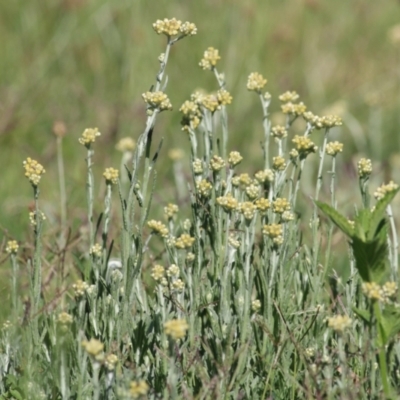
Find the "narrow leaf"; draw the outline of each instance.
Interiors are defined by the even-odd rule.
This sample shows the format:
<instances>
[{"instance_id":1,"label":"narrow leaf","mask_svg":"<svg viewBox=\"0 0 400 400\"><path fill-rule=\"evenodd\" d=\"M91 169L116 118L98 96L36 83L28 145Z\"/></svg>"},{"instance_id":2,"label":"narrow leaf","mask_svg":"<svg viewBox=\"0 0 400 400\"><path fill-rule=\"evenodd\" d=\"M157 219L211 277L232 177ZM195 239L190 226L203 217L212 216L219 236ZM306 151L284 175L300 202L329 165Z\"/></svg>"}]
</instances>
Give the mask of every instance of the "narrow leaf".
<instances>
[{"instance_id":1,"label":"narrow leaf","mask_svg":"<svg viewBox=\"0 0 400 400\"><path fill-rule=\"evenodd\" d=\"M351 238L354 234L354 230L352 226L348 221L346 217L342 215L338 212L332 207L325 203L319 202L320 201L315 201L315 203L322 212L331 219L333 223L339 227L339 229L343 231L347 236Z\"/></svg>"}]
</instances>

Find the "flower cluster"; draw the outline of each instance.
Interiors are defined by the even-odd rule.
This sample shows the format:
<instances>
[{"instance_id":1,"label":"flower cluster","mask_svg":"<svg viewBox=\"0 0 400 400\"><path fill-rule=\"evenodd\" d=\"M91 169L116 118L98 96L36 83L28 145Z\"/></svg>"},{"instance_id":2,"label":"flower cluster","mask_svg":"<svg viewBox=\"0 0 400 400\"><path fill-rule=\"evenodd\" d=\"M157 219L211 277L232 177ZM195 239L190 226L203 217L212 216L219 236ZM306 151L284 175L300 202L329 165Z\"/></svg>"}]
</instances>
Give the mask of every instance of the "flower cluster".
<instances>
[{"instance_id":1,"label":"flower cluster","mask_svg":"<svg viewBox=\"0 0 400 400\"><path fill-rule=\"evenodd\" d=\"M285 157L279 156L275 156L277 157L273 157L272 164L273 169L276 171L283 171L286 167L286 162L284 158Z\"/></svg>"},{"instance_id":2,"label":"flower cluster","mask_svg":"<svg viewBox=\"0 0 400 400\"><path fill-rule=\"evenodd\" d=\"M254 216L257 210L257 208L255 204L251 202L244 202L239 204L239 210L243 215L246 220L251 220Z\"/></svg>"},{"instance_id":3,"label":"flower cluster","mask_svg":"<svg viewBox=\"0 0 400 400\"><path fill-rule=\"evenodd\" d=\"M188 248L192 246L195 240L195 238L190 236L189 234L183 233L179 238L175 239L174 243L175 247L180 249L184 249Z\"/></svg>"},{"instance_id":4,"label":"flower cluster","mask_svg":"<svg viewBox=\"0 0 400 400\"><path fill-rule=\"evenodd\" d=\"M260 183L269 182L273 182L274 178L274 171L270 169L264 169L266 170L261 170L256 173L255 176L256 180Z\"/></svg>"},{"instance_id":5,"label":"flower cluster","mask_svg":"<svg viewBox=\"0 0 400 400\"><path fill-rule=\"evenodd\" d=\"M46 172L43 166L36 161L28 157L23 163L23 164L25 171L25 175L32 184L32 185L36 187L39 183L42 175Z\"/></svg>"},{"instance_id":6,"label":"flower cluster","mask_svg":"<svg viewBox=\"0 0 400 400\"><path fill-rule=\"evenodd\" d=\"M278 214L282 214L286 211L290 211L290 205L289 201L285 198L277 198L273 201L272 206L273 212Z\"/></svg>"},{"instance_id":7,"label":"flower cluster","mask_svg":"<svg viewBox=\"0 0 400 400\"><path fill-rule=\"evenodd\" d=\"M370 299L387 303L394 297L397 291L397 286L396 282L387 282L381 286L375 282L364 282L362 285L362 290L365 296Z\"/></svg>"},{"instance_id":8,"label":"flower cluster","mask_svg":"<svg viewBox=\"0 0 400 400\"><path fill-rule=\"evenodd\" d=\"M168 110L172 110L172 105L168 97L164 92L160 91L152 92L149 91L142 94L142 97L150 110L156 110L161 111Z\"/></svg>"},{"instance_id":9,"label":"flower cluster","mask_svg":"<svg viewBox=\"0 0 400 400\"><path fill-rule=\"evenodd\" d=\"M206 197L210 196L212 188L212 184L208 181L204 179L202 179L202 180L196 183L196 188L198 192L198 194L202 197Z\"/></svg>"},{"instance_id":10,"label":"flower cluster","mask_svg":"<svg viewBox=\"0 0 400 400\"><path fill-rule=\"evenodd\" d=\"M107 185L117 184L118 182L119 171L117 169L111 168L106 168L103 174L104 177Z\"/></svg>"},{"instance_id":11,"label":"flower cluster","mask_svg":"<svg viewBox=\"0 0 400 400\"><path fill-rule=\"evenodd\" d=\"M231 151L229 155L228 162L231 167L233 167L239 164L243 159L243 158L239 152L237 151Z\"/></svg>"},{"instance_id":12,"label":"flower cluster","mask_svg":"<svg viewBox=\"0 0 400 400\"><path fill-rule=\"evenodd\" d=\"M378 200L382 199L386 194L394 191L398 189L398 184L397 184L392 181L391 180L388 184L384 184L379 187L374 193L374 197Z\"/></svg>"},{"instance_id":13,"label":"flower cluster","mask_svg":"<svg viewBox=\"0 0 400 400\"><path fill-rule=\"evenodd\" d=\"M179 277L180 271L178 265L172 264L166 271L163 266L156 264L152 269L151 275L153 279L166 288L169 285L171 289L177 292L182 292L184 288L184 283Z\"/></svg>"},{"instance_id":14,"label":"flower cluster","mask_svg":"<svg viewBox=\"0 0 400 400\"><path fill-rule=\"evenodd\" d=\"M215 155L211 158L210 163L210 167L213 171L217 172L221 170L225 165L225 161L220 157L216 155Z\"/></svg>"},{"instance_id":15,"label":"flower cluster","mask_svg":"<svg viewBox=\"0 0 400 400\"><path fill-rule=\"evenodd\" d=\"M126 138L121 138L115 147L118 151L125 153L126 152L132 152L135 148L136 144L135 140L130 137L124 137Z\"/></svg>"},{"instance_id":16,"label":"flower cluster","mask_svg":"<svg viewBox=\"0 0 400 400\"><path fill-rule=\"evenodd\" d=\"M193 168L193 172L197 175L199 175L203 173L203 163L201 159L196 158L193 162L192 164Z\"/></svg>"},{"instance_id":17,"label":"flower cluster","mask_svg":"<svg viewBox=\"0 0 400 400\"><path fill-rule=\"evenodd\" d=\"M292 141L295 145L299 155L301 159L305 159L310 153L315 153L317 150L317 146L313 143L309 137L296 135L292 140Z\"/></svg>"},{"instance_id":18,"label":"flower cluster","mask_svg":"<svg viewBox=\"0 0 400 400\"><path fill-rule=\"evenodd\" d=\"M279 100L283 103L291 103L296 101L299 99L299 95L294 91L288 91L279 96Z\"/></svg>"},{"instance_id":19,"label":"flower cluster","mask_svg":"<svg viewBox=\"0 0 400 400\"><path fill-rule=\"evenodd\" d=\"M297 103L288 102L281 105L281 109L284 114L293 115L297 117L302 115L306 112L307 108L305 104L303 102Z\"/></svg>"},{"instance_id":20,"label":"flower cluster","mask_svg":"<svg viewBox=\"0 0 400 400\"><path fill-rule=\"evenodd\" d=\"M181 35L181 37L188 36L192 36L197 34L197 28L194 23L187 22L181 23L183 22L174 18L170 19L157 20L153 25L153 28L157 34L164 34L168 37L172 37L177 35Z\"/></svg>"},{"instance_id":21,"label":"flower cluster","mask_svg":"<svg viewBox=\"0 0 400 400\"><path fill-rule=\"evenodd\" d=\"M202 119L202 115L200 109L199 104L193 101L185 101L179 110L183 115L181 122L182 130L186 131L190 129L194 129L198 127Z\"/></svg>"},{"instance_id":22,"label":"flower cluster","mask_svg":"<svg viewBox=\"0 0 400 400\"><path fill-rule=\"evenodd\" d=\"M166 238L168 235L168 228L162 222L154 220L151 220L147 222L148 227L152 230L152 233L159 234L161 237Z\"/></svg>"},{"instance_id":23,"label":"flower cluster","mask_svg":"<svg viewBox=\"0 0 400 400\"><path fill-rule=\"evenodd\" d=\"M271 130L271 135L277 139L282 139L286 137L287 135L287 130L285 127L278 125L276 126L274 126Z\"/></svg>"},{"instance_id":24,"label":"flower cluster","mask_svg":"<svg viewBox=\"0 0 400 400\"><path fill-rule=\"evenodd\" d=\"M81 136L78 140L80 144L84 145L85 147L89 148L91 144L95 142L96 138L102 134L99 132L97 126L96 128L89 128L85 129Z\"/></svg>"},{"instance_id":25,"label":"flower cluster","mask_svg":"<svg viewBox=\"0 0 400 400\"><path fill-rule=\"evenodd\" d=\"M252 180L248 173L243 173L239 175L232 178L232 185L235 186L239 186L246 187L252 183Z\"/></svg>"},{"instance_id":26,"label":"flower cluster","mask_svg":"<svg viewBox=\"0 0 400 400\"><path fill-rule=\"evenodd\" d=\"M84 295L85 291L89 288L89 285L85 282L81 280L77 280L72 286L73 289L76 297L80 297Z\"/></svg>"},{"instance_id":27,"label":"flower cluster","mask_svg":"<svg viewBox=\"0 0 400 400\"><path fill-rule=\"evenodd\" d=\"M94 257L100 258L102 255L102 246L100 244L96 243L90 248L89 253L91 255Z\"/></svg>"},{"instance_id":28,"label":"flower cluster","mask_svg":"<svg viewBox=\"0 0 400 400\"><path fill-rule=\"evenodd\" d=\"M47 219L46 218L45 214L41 211L38 212L38 215L36 211L34 211L29 213L29 219L31 226L36 226L37 224L37 216L39 220L39 224L40 223Z\"/></svg>"},{"instance_id":29,"label":"flower cluster","mask_svg":"<svg viewBox=\"0 0 400 400\"><path fill-rule=\"evenodd\" d=\"M364 179L370 176L372 172L372 163L370 159L362 158L358 161L357 166L359 177Z\"/></svg>"},{"instance_id":30,"label":"flower cluster","mask_svg":"<svg viewBox=\"0 0 400 400\"><path fill-rule=\"evenodd\" d=\"M238 201L233 197L231 193L230 193L225 196L218 197L216 200L217 204L218 204L228 213L232 212L238 208Z\"/></svg>"},{"instance_id":31,"label":"flower cluster","mask_svg":"<svg viewBox=\"0 0 400 400\"><path fill-rule=\"evenodd\" d=\"M256 208L263 214L265 214L268 209L270 208L271 204L269 200L265 198L259 198L261 199L257 199L255 203Z\"/></svg>"},{"instance_id":32,"label":"flower cluster","mask_svg":"<svg viewBox=\"0 0 400 400\"><path fill-rule=\"evenodd\" d=\"M267 81L262 75L257 72L254 72L249 75L247 83L247 89L250 91L256 91L256 92L260 93L264 86L266 85Z\"/></svg>"},{"instance_id":33,"label":"flower cluster","mask_svg":"<svg viewBox=\"0 0 400 400\"><path fill-rule=\"evenodd\" d=\"M337 142L339 141L335 141L327 144L326 149L326 154L331 155L329 156L335 157L337 154L342 152L343 150L343 143Z\"/></svg>"},{"instance_id":34,"label":"flower cluster","mask_svg":"<svg viewBox=\"0 0 400 400\"><path fill-rule=\"evenodd\" d=\"M174 320L167 321L164 325L164 330L166 334L170 336L175 340L181 339L186 335L186 331L187 331L189 327L185 319L172 319Z\"/></svg>"},{"instance_id":35,"label":"flower cluster","mask_svg":"<svg viewBox=\"0 0 400 400\"><path fill-rule=\"evenodd\" d=\"M88 354L98 360L102 359L102 353L104 348L104 344L97 340L92 338L90 341L82 341L82 346Z\"/></svg>"},{"instance_id":36,"label":"flower cluster","mask_svg":"<svg viewBox=\"0 0 400 400\"><path fill-rule=\"evenodd\" d=\"M149 388L148 384L143 380L139 380L141 381L132 381L130 384L129 395L133 398L135 399L141 396L145 396L148 392Z\"/></svg>"},{"instance_id":37,"label":"flower cluster","mask_svg":"<svg viewBox=\"0 0 400 400\"><path fill-rule=\"evenodd\" d=\"M219 55L219 51L213 47L209 47L204 53L203 57L200 62L199 65L203 70L209 70L213 69L221 58Z\"/></svg>"},{"instance_id":38,"label":"flower cluster","mask_svg":"<svg viewBox=\"0 0 400 400\"><path fill-rule=\"evenodd\" d=\"M6 249L5 249L8 254L13 254L13 255L17 254L19 247L18 242L15 240L11 240L7 242Z\"/></svg>"},{"instance_id":39,"label":"flower cluster","mask_svg":"<svg viewBox=\"0 0 400 400\"><path fill-rule=\"evenodd\" d=\"M273 240L274 245L281 245L283 242L283 226L280 224L270 224L268 225L264 225L263 230L262 229L263 234Z\"/></svg>"},{"instance_id":40,"label":"flower cluster","mask_svg":"<svg viewBox=\"0 0 400 400\"><path fill-rule=\"evenodd\" d=\"M178 211L178 206L175 204L169 203L168 205L164 207L164 213L166 216L168 220L173 218L173 217Z\"/></svg>"},{"instance_id":41,"label":"flower cluster","mask_svg":"<svg viewBox=\"0 0 400 400\"><path fill-rule=\"evenodd\" d=\"M332 328L335 332L342 333L346 328L350 327L352 323L352 319L346 315L342 316L343 315L337 315L328 319L328 327Z\"/></svg>"},{"instance_id":42,"label":"flower cluster","mask_svg":"<svg viewBox=\"0 0 400 400\"><path fill-rule=\"evenodd\" d=\"M67 325L72 323L73 321L73 317L69 314L65 312L61 312L58 316L57 321L62 325Z\"/></svg>"},{"instance_id":43,"label":"flower cluster","mask_svg":"<svg viewBox=\"0 0 400 400\"><path fill-rule=\"evenodd\" d=\"M255 181L246 187L245 191L248 197L252 200L256 199L259 195L260 190L260 186L259 186L257 181Z\"/></svg>"}]
</instances>

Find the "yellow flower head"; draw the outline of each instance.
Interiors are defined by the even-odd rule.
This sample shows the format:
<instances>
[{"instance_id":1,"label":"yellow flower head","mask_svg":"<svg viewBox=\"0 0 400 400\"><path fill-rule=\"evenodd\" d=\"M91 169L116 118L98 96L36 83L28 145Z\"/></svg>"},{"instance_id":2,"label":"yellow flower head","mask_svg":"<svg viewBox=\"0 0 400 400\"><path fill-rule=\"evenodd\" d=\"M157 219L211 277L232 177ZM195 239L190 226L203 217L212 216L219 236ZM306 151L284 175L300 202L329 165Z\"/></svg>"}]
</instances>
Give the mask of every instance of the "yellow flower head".
<instances>
[{"instance_id":1,"label":"yellow flower head","mask_svg":"<svg viewBox=\"0 0 400 400\"><path fill-rule=\"evenodd\" d=\"M156 110L154 109L161 111L168 110L172 110L172 105L168 97L164 92L160 91L152 92L149 91L142 94L142 97L150 110Z\"/></svg>"},{"instance_id":2,"label":"yellow flower head","mask_svg":"<svg viewBox=\"0 0 400 400\"><path fill-rule=\"evenodd\" d=\"M129 393L132 398L138 398L147 394L149 387L147 383L143 380L139 380L141 381L131 381L130 386Z\"/></svg>"},{"instance_id":3,"label":"yellow flower head","mask_svg":"<svg viewBox=\"0 0 400 400\"><path fill-rule=\"evenodd\" d=\"M43 166L36 161L28 157L23 163L23 164L25 171L25 175L29 180L33 186L37 187L39 183L42 175L46 172Z\"/></svg>"},{"instance_id":4,"label":"yellow flower head","mask_svg":"<svg viewBox=\"0 0 400 400\"><path fill-rule=\"evenodd\" d=\"M169 232L168 229L162 222L154 220L150 220L147 224L150 229L151 229L153 233L158 234L162 237L165 238L167 237Z\"/></svg>"},{"instance_id":5,"label":"yellow flower head","mask_svg":"<svg viewBox=\"0 0 400 400\"><path fill-rule=\"evenodd\" d=\"M294 91L288 91L279 96L279 100L283 103L295 102L296 101L299 99L299 95Z\"/></svg>"},{"instance_id":6,"label":"yellow flower head","mask_svg":"<svg viewBox=\"0 0 400 400\"><path fill-rule=\"evenodd\" d=\"M343 315L337 315L328 319L328 326L338 333L341 333L346 329L351 326L352 322L351 317L350 319L347 315L341 316Z\"/></svg>"},{"instance_id":7,"label":"yellow flower head","mask_svg":"<svg viewBox=\"0 0 400 400\"><path fill-rule=\"evenodd\" d=\"M205 70L209 70L213 69L221 58L219 55L219 51L218 50L213 48L214 47L209 47L204 53L203 57L199 64L201 68Z\"/></svg>"},{"instance_id":8,"label":"yellow flower head","mask_svg":"<svg viewBox=\"0 0 400 400\"><path fill-rule=\"evenodd\" d=\"M219 205L223 208L225 212L229 213L237 209L238 207L238 202L234 197L233 198L231 193L229 193L225 196L221 196L216 199L218 205Z\"/></svg>"},{"instance_id":9,"label":"yellow flower head","mask_svg":"<svg viewBox=\"0 0 400 400\"><path fill-rule=\"evenodd\" d=\"M98 130L98 128L86 128L82 134L81 138L78 139L79 143L83 145L88 148L89 148L91 144L95 142L96 138L97 137L101 135L101 134Z\"/></svg>"},{"instance_id":10,"label":"yellow flower head","mask_svg":"<svg viewBox=\"0 0 400 400\"><path fill-rule=\"evenodd\" d=\"M330 155L330 156L334 157L339 153L343 151L343 143L337 142L339 141L335 141L327 144L326 149L326 154Z\"/></svg>"},{"instance_id":11,"label":"yellow flower head","mask_svg":"<svg viewBox=\"0 0 400 400\"><path fill-rule=\"evenodd\" d=\"M109 185L113 184L117 184L118 180L119 172L117 169L111 168L106 168L104 173L103 174L107 184Z\"/></svg>"},{"instance_id":12,"label":"yellow flower head","mask_svg":"<svg viewBox=\"0 0 400 400\"><path fill-rule=\"evenodd\" d=\"M378 200L382 199L386 194L396 190L398 189L398 185L396 184L392 181L391 180L388 184L384 184L379 187L374 193L374 197Z\"/></svg>"},{"instance_id":13,"label":"yellow flower head","mask_svg":"<svg viewBox=\"0 0 400 400\"><path fill-rule=\"evenodd\" d=\"M190 236L189 234L183 233L179 238L175 239L175 240L174 244L176 248L183 249L184 249L188 248L192 246L195 240L195 238Z\"/></svg>"},{"instance_id":14,"label":"yellow flower head","mask_svg":"<svg viewBox=\"0 0 400 400\"><path fill-rule=\"evenodd\" d=\"M266 85L267 81L262 75L257 72L254 72L249 75L247 83L247 89L250 91L256 91L256 92L260 93L264 86Z\"/></svg>"},{"instance_id":15,"label":"yellow flower head","mask_svg":"<svg viewBox=\"0 0 400 400\"><path fill-rule=\"evenodd\" d=\"M243 158L241 155L238 151L231 151L229 155L228 161L231 167L233 167L239 164L243 159Z\"/></svg>"},{"instance_id":16,"label":"yellow flower head","mask_svg":"<svg viewBox=\"0 0 400 400\"><path fill-rule=\"evenodd\" d=\"M357 165L358 173L360 178L366 178L370 176L372 172L372 163L370 159L362 158L358 161Z\"/></svg>"},{"instance_id":17,"label":"yellow flower head","mask_svg":"<svg viewBox=\"0 0 400 400\"><path fill-rule=\"evenodd\" d=\"M197 182L196 187L198 192L200 196L205 197L206 197L210 196L212 188L212 184L207 180L203 179L201 181Z\"/></svg>"},{"instance_id":18,"label":"yellow flower head","mask_svg":"<svg viewBox=\"0 0 400 400\"><path fill-rule=\"evenodd\" d=\"M186 334L186 330L187 331L189 327L185 319L172 319L174 320L167 321L164 325L164 329L166 334L170 336L175 340L183 338Z\"/></svg>"},{"instance_id":19,"label":"yellow flower head","mask_svg":"<svg viewBox=\"0 0 400 400\"><path fill-rule=\"evenodd\" d=\"M17 254L19 247L18 242L14 240L11 240L7 242L7 244L6 249L5 249L8 254L13 254L13 255Z\"/></svg>"},{"instance_id":20,"label":"yellow flower head","mask_svg":"<svg viewBox=\"0 0 400 400\"><path fill-rule=\"evenodd\" d=\"M197 28L194 23L187 22L183 23L181 21L174 18L170 19L157 20L153 25L153 28L157 34L164 34L168 37L176 36L181 34L181 37L188 36L192 36L197 34Z\"/></svg>"},{"instance_id":21,"label":"yellow flower head","mask_svg":"<svg viewBox=\"0 0 400 400\"><path fill-rule=\"evenodd\" d=\"M135 140L130 137L125 137L120 139L116 146L116 149L124 153L127 152L132 152L134 149L136 144Z\"/></svg>"},{"instance_id":22,"label":"yellow flower head","mask_svg":"<svg viewBox=\"0 0 400 400\"><path fill-rule=\"evenodd\" d=\"M98 356L103 350L104 348L104 344L97 340L92 338L90 341L84 341L82 342L82 346L88 354L94 357Z\"/></svg>"}]
</instances>

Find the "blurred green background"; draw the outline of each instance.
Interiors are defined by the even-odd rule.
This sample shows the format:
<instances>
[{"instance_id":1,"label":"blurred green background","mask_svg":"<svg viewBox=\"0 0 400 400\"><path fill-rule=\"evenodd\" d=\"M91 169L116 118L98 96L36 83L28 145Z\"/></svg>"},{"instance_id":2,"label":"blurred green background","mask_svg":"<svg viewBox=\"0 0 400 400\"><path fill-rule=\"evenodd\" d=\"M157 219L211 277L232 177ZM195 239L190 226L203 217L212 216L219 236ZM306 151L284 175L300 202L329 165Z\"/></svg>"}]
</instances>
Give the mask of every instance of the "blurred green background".
<instances>
[{"instance_id":1,"label":"blurred green background","mask_svg":"<svg viewBox=\"0 0 400 400\"><path fill-rule=\"evenodd\" d=\"M346 122L335 138L346 143L344 177L352 175L355 153L371 157L387 177L399 170L400 126L400 30L392 27L399 23L400 2L385 0L378 2L362 0L330 1L324 0L204 0L200 1L158 0L14 0L0 2L0 167L3 172L0 181L0 225L5 237L24 240L28 225L27 211L32 201L32 189L23 175L22 161L29 156L41 162L47 170L41 185L41 204L46 213L57 215L59 208L56 143L52 128L54 121L62 121L67 129L64 145L69 210L73 218L85 218L85 150L77 141L84 128L97 126L103 134L96 146L97 183L105 166L119 167L120 155L114 148L118 139L125 136L138 137L144 128L145 108L140 95L153 84L158 65L157 57L165 49L165 38L153 32L152 23L157 19L174 17L193 22L198 26L198 35L181 41L174 46L167 69L169 80L167 91L175 111L161 114L156 127L155 137L164 137L164 155L160 158L158 191L163 190L172 174L172 165L166 154L169 149L178 147L188 152L189 147L186 136L180 129L178 108L196 88L213 91L218 87L212 74L199 68L198 64L205 49L210 46L218 48L222 58L217 69L226 74L227 86L234 99L228 110L230 126L230 148L238 150L248 158L247 166L252 172L261 166L260 141L262 137L261 110L256 96L245 89L249 72L258 71L268 78L267 90L273 95L272 114L279 110L278 95L287 90L296 90L311 111L318 114L339 113ZM97 184L97 200L102 207L102 187Z\"/></svg>"}]
</instances>

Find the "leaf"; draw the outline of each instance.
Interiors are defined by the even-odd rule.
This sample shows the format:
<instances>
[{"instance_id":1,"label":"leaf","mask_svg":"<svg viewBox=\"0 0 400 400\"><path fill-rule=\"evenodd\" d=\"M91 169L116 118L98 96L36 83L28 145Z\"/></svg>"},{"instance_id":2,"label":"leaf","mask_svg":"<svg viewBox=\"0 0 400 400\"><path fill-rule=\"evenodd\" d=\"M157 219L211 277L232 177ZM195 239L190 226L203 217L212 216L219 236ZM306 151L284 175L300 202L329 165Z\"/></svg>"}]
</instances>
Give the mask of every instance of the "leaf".
<instances>
[{"instance_id":1,"label":"leaf","mask_svg":"<svg viewBox=\"0 0 400 400\"><path fill-rule=\"evenodd\" d=\"M358 308L354 307L352 307L353 312L360 318L365 322L369 324L371 319L371 315L369 311L365 310L362 310Z\"/></svg>"},{"instance_id":2,"label":"leaf","mask_svg":"<svg viewBox=\"0 0 400 400\"><path fill-rule=\"evenodd\" d=\"M325 203L320 202L315 200L314 202L323 213L331 219L334 224L338 226L341 231L345 233L348 237L352 238L354 234L354 230L351 224L349 223L347 218L338 212L332 207Z\"/></svg>"},{"instance_id":3,"label":"leaf","mask_svg":"<svg viewBox=\"0 0 400 400\"><path fill-rule=\"evenodd\" d=\"M379 239L376 239L370 242L365 242L355 236L351 244L356 262L356 267L363 280L369 282L378 278L384 273L385 267L385 262L387 254L387 244Z\"/></svg>"},{"instance_id":4,"label":"leaf","mask_svg":"<svg viewBox=\"0 0 400 400\"><path fill-rule=\"evenodd\" d=\"M368 240L367 238L370 227L371 221L371 211L368 209L364 209L359 211L355 217L354 222L355 220L355 236L356 236L364 242Z\"/></svg>"}]
</instances>

